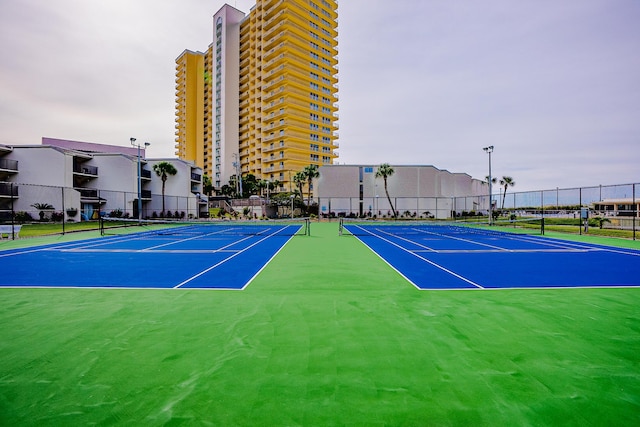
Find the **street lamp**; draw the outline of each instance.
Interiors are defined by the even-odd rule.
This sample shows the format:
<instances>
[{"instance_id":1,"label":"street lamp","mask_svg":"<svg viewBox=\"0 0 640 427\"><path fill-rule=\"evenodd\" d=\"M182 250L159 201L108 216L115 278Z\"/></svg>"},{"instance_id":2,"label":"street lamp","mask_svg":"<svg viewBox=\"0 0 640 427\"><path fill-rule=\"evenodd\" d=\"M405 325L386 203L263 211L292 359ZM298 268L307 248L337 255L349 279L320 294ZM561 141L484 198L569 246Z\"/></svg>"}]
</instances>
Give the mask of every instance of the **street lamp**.
<instances>
[{"instance_id":1,"label":"street lamp","mask_svg":"<svg viewBox=\"0 0 640 427\"><path fill-rule=\"evenodd\" d=\"M137 202L138 210L138 219L141 220L142 218L142 202L141 198L142 194L141 175L141 145L136 143L136 138L130 138L131 145L137 148L137 172L138 194L138 198ZM144 144L145 150L150 144L149 142L145 142Z\"/></svg>"},{"instance_id":2,"label":"street lamp","mask_svg":"<svg viewBox=\"0 0 640 427\"><path fill-rule=\"evenodd\" d=\"M289 196L291 200L291 218L295 217L294 216L294 204L295 194L294 196L293 194Z\"/></svg>"},{"instance_id":3,"label":"street lamp","mask_svg":"<svg viewBox=\"0 0 640 427\"><path fill-rule=\"evenodd\" d=\"M233 165L236 170L236 197L242 197L242 192L241 167L239 155L240 154L234 153L233 152L233 156L236 161L233 162Z\"/></svg>"},{"instance_id":4,"label":"street lamp","mask_svg":"<svg viewBox=\"0 0 640 427\"><path fill-rule=\"evenodd\" d=\"M487 146L489 147L484 147L483 149L489 156L489 174L488 178L489 184L489 223L491 226L493 220L492 215L492 183L491 160L491 154L494 150L494 146Z\"/></svg>"}]
</instances>

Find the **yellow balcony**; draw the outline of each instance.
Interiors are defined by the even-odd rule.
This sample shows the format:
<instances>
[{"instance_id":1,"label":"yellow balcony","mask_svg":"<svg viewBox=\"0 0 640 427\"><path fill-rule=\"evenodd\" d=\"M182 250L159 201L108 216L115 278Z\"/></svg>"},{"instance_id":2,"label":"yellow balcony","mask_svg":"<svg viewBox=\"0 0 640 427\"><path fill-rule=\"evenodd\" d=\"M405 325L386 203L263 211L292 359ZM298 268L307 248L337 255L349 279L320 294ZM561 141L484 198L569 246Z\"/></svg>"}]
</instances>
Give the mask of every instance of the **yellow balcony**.
<instances>
[{"instance_id":1,"label":"yellow balcony","mask_svg":"<svg viewBox=\"0 0 640 427\"><path fill-rule=\"evenodd\" d=\"M263 23L263 31L267 31L272 28L277 24L282 22L285 18L286 12L285 10L281 10L274 14L268 19Z\"/></svg>"}]
</instances>

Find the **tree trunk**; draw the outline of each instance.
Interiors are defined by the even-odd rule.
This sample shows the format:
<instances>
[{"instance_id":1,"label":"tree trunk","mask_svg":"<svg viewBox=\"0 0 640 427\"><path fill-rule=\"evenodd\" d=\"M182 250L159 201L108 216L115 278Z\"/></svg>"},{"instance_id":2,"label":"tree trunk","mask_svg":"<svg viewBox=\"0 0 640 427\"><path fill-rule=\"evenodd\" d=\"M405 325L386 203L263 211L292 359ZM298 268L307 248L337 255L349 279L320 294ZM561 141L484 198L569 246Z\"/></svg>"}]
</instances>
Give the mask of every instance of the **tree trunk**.
<instances>
[{"instance_id":1,"label":"tree trunk","mask_svg":"<svg viewBox=\"0 0 640 427\"><path fill-rule=\"evenodd\" d=\"M388 200L392 210L394 218L395 220L397 217L397 215L395 209L393 205L388 191L387 184L387 179L388 178L384 177L384 186L385 192L387 196Z\"/></svg>"},{"instance_id":2,"label":"tree trunk","mask_svg":"<svg viewBox=\"0 0 640 427\"><path fill-rule=\"evenodd\" d=\"M165 215L165 186L167 178L165 174L161 177L162 181L162 217L166 216Z\"/></svg>"}]
</instances>

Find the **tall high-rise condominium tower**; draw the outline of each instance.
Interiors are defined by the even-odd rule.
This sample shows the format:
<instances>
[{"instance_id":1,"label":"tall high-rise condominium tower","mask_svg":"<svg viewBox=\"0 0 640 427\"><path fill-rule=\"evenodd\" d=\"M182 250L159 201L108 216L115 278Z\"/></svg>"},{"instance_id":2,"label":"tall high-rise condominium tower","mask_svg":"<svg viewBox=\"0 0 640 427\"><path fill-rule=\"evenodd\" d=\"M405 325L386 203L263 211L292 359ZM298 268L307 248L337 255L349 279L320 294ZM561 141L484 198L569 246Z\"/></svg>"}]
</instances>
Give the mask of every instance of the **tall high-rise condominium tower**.
<instances>
[{"instance_id":1,"label":"tall high-rise condominium tower","mask_svg":"<svg viewBox=\"0 0 640 427\"><path fill-rule=\"evenodd\" d=\"M213 42L206 53L185 51L176 59L176 154L182 159L195 161L211 179L216 189L228 183L231 176L253 174L256 178L279 183L282 190L296 188L292 181L295 174L308 165L332 164L337 157L337 82L337 0L259 0L247 15L226 4L213 16Z\"/></svg>"}]
</instances>

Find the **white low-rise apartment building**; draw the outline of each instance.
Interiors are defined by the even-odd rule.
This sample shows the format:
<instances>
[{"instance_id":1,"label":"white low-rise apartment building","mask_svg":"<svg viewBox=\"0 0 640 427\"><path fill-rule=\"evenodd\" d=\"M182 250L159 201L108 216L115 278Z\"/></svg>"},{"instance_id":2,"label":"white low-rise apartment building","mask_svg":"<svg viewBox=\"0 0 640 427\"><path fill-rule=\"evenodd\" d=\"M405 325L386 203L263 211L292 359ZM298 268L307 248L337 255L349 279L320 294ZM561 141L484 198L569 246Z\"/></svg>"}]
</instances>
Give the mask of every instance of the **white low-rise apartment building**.
<instances>
[{"instance_id":1,"label":"white low-rise apartment building","mask_svg":"<svg viewBox=\"0 0 640 427\"><path fill-rule=\"evenodd\" d=\"M206 201L201 200L202 188L202 169L189 162L173 158L167 159L147 159L143 149L125 147L48 138L42 138L42 145L0 145L0 216L5 219L15 212L27 212L36 220L42 206L50 205L54 209L47 209L45 214L50 216L54 213L63 214L66 220L81 220L96 219L101 216L113 214L138 218L138 193L140 189L143 219L162 215L162 181L152 167L161 162L169 162L178 172L167 179L164 197L166 210L173 216L196 217L207 211Z\"/></svg>"}]
</instances>

